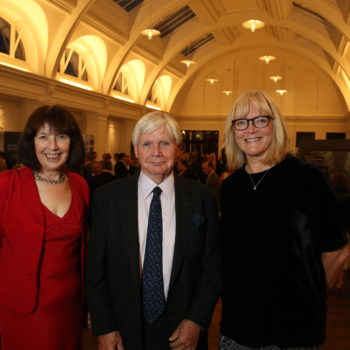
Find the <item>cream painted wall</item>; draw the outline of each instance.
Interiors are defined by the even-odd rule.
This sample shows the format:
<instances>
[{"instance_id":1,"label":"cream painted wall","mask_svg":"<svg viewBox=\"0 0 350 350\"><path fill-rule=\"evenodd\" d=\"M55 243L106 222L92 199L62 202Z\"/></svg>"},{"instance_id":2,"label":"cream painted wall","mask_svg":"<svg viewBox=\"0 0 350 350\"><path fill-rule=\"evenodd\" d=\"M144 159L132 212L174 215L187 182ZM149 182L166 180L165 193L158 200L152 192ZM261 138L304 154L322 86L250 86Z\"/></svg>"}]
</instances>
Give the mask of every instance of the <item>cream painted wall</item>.
<instances>
[{"instance_id":1,"label":"cream painted wall","mask_svg":"<svg viewBox=\"0 0 350 350\"><path fill-rule=\"evenodd\" d=\"M108 150L111 154L124 152L125 153L130 154L130 145L132 132L135 124L135 121L126 120L113 118L110 118L108 122L108 136L109 140L108 145Z\"/></svg>"}]
</instances>

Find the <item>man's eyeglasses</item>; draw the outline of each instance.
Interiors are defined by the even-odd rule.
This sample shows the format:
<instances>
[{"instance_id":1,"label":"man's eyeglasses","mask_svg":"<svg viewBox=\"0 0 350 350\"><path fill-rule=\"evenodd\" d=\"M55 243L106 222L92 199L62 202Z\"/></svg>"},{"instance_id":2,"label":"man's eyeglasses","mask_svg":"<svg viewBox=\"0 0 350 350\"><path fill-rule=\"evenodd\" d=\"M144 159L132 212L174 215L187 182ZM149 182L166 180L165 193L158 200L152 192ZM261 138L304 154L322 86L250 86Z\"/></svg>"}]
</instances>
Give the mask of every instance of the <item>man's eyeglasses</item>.
<instances>
[{"instance_id":1,"label":"man's eyeglasses","mask_svg":"<svg viewBox=\"0 0 350 350\"><path fill-rule=\"evenodd\" d=\"M254 127L259 128L264 128L268 126L270 121L270 120L274 119L271 116L267 115L261 115L253 118L247 119L240 119L232 120L232 124L235 130L240 131L247 129L249 125L249 121L253 123Z\"/></svg>"}]
</instances>

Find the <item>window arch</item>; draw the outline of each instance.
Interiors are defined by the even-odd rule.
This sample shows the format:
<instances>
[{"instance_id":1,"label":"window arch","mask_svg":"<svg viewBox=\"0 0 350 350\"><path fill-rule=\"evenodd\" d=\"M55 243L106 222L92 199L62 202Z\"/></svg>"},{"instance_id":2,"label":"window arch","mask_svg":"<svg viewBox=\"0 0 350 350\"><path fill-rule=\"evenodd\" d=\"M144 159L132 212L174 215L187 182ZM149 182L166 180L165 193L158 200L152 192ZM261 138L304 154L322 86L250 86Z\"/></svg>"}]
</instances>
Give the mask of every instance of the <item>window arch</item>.
<instances>
[{"instance_id":1,"label":"window arch","mask_svg":"<svg viewBox=\"0 0 350 350\"><path fill-rule=\"evenodd\" d=\"M59 73L69 75L83 81L87 82L89 81L89 77L87 69L87 65L84 59L80 53L76 51L72 48L66 48L64 53L62 56L58 70Z\"/></svg>"},{"instance_id":2,"label":"window arch","mask_svg":"<svg viewBox=\"0 0 350 350\"><path fill-rule=\"evenodd\" d=\"M25 61L26 57L20 31L17 30L14 25L13 25L7 21L2 17L0 17L0 53L7 55L13 58Z\"/></svg>"},{"instance_id":3,"label":"window arch","mask_svg":"<svg viewBox=\"0 0 350 350\"><path fill-rule=\"evenodd\" d=\"M145 74L145 66L143 62L139 59L135 59L130 61L122 66L118 73L117 78L112 89L124 95L127 95L135 101L139 99L140 92L142 88L144 82Z\"/></svg>"},{"instance_id":4,"label":"window arch","mask_svg":"<svg viewBox=\"0 0 350 350\"><path fill-rule=\"evenodd\" d=\"M161 75L155 82L148 96L148 100L164 108L168 99L172 85L172 78L168 75Z\"/></svg>"},{"instance_id":5,"label":"window arch","mask_svg":"<svg viewBox=\"0 0 350 350\"><path fill-rule=\"evenodd\" d=\"M114 86L114 90L118 91L124 94L129 95L128 83L128 79L123 71L119 71L116 82Z\"/></svg>"}]
</instances>

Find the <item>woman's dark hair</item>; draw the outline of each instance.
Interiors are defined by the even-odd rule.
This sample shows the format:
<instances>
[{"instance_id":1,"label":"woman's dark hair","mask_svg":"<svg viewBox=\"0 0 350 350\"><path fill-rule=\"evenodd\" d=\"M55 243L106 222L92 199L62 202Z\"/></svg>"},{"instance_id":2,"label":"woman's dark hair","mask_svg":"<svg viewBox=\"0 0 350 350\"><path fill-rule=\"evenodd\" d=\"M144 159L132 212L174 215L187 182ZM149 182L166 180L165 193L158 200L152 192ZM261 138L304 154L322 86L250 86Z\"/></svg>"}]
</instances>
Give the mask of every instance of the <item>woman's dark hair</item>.
<instances>
[{"instance_id":1,"label":"woman's dark hair","mask_svg":"<svg viewBox=\"0 0 350 350\"><path fill-rule=\"evenodd\" d=\"M80 168L84 161L84 142L78 125L72 114L64 108L56 105L44 105L35 110L28 119L19 141L19 158L22 163L30 167L34 170L39 171L41 167L36 155L34 139L38 131L46 124L57 134L64 134L70 137L70 149L68 158L66 164L66 169L71 171L80 172Z\"/></svg>"}]
</instances>

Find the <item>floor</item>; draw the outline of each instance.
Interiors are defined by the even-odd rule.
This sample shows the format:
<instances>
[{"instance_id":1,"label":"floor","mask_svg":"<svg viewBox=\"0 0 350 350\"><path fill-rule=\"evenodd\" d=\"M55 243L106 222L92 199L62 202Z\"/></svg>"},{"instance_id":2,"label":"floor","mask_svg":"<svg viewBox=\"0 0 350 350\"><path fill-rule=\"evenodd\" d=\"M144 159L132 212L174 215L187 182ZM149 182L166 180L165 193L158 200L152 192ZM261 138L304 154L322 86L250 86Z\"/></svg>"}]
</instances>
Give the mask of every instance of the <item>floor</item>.
<instances>
[{"instance_id":1,"label":"floor","mask_svg":"<svg viewBox=\"0 0 350 350\"><path fill-rule=\"evenodd\" d=\"M334 290L330 291L328 306L329 304L328 321L328 335L324 350L350 350L350 270L348 270L345 276L345 285L340 293ZM217 350L219 330L220 312L220 305L218 305L215 311L209 333L209 350ZM85 332L85 345L84 350L97 350L97 343L95 338L91 336L90 332Z\"/></svg>"}]
</instances>

